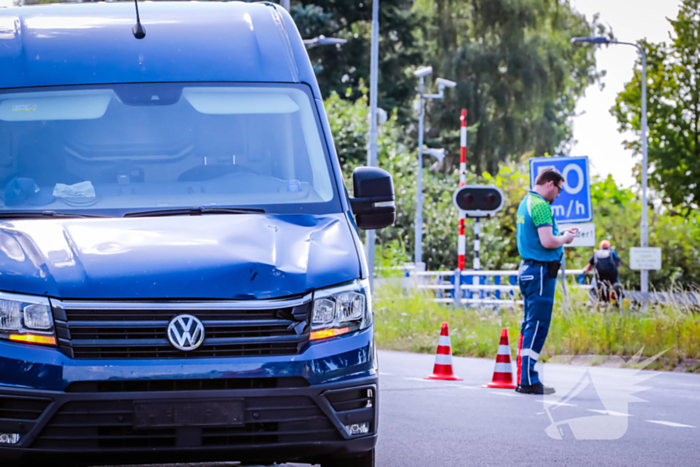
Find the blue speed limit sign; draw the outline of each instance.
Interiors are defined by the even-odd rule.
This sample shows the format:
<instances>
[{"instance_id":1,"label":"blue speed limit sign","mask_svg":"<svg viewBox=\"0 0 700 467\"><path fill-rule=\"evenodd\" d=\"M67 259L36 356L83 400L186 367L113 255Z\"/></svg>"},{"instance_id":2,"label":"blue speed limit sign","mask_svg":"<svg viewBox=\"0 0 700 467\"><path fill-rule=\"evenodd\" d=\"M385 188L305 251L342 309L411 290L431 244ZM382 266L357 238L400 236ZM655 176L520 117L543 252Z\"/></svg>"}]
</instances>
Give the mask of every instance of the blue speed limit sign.
<instances>
[{"instance_id":1,"label":"blue speed limit sign","mask_svg":"<svg viewBox=\"0 0 700 467\"><path fill-rule=\"evenodd\" d=\"M563 174L565 181L561 194L552 204L552 211L558 223L567 223L590 222L592 218L591 190L587 157L548 157L544 158L530 158L530 187L534 188L536 179L540 172L547 168L554 167Z\"/></svg>"}]
</instances>

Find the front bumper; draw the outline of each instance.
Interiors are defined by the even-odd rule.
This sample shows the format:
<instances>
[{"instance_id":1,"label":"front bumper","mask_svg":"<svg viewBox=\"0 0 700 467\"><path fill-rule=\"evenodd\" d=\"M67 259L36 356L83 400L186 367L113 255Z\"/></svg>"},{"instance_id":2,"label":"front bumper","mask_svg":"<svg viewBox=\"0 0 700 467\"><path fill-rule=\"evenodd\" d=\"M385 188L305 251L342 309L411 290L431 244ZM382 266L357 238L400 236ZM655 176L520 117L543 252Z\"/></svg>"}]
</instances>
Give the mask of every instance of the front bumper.
<instances>
[{"instance_id":1,"label":"front bumper","mask_svg":"<svg viewBox=\"0 0 700 467\"><path fill-rule=\"evenodd\" d=\"M21 433L17 445L0 445L0 465L49 461L60 464L106 464L159 462L256 460L265 461L311 461L326 456L342 457L371 450L376 444L378 412L376 361L371 328L354 335L311 344L302 354L288 357L236 358L142 361L79 361L68 359L55 349L0 343L0 433ZM220 402L242 400L244 420L235 426L185 424L151 427L136 423L137 408L150 402L179 404L185 401L198 401L201 406L215 409ZM351 436L345 426L369 422L369 433ZM6 384L20 381L26 384Z\"/></svg>"},{"instance_id":2,"label":"front bumper","mask_svg":"<svg viewBox=\"0 0 700 467\"><path fill-rule=\"evenodd\" d=\"M0 447L0 460L33 463L43 461L82 463L161 462L189 460L240 460L297 461L329 455L339 456L370 450L376 444L377 400L377 377L370 376L342 382L294 388L93 393L62 393L0 388L0 399L46 401L46 407L36 421L0 421L0 432L24 432L17 447ZM213 403L228 400L244 400L245 426L236 427L216 426L191 426L140 429L135 426L135 403L196 401ZM344 426L363 422L370 422L370 434L352 437ZM350 403L339 404L334 394L349 394ZM351 396L368 394L371 402L360 400Z\"/></svg>"}]
</instances>

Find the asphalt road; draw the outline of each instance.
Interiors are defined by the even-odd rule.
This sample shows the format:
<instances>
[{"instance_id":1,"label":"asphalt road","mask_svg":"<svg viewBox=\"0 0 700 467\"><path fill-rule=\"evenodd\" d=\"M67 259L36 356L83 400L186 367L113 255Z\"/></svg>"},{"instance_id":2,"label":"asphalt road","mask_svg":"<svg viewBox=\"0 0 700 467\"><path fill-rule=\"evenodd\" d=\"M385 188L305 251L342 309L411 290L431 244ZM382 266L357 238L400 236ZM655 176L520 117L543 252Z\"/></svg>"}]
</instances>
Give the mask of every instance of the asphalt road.
<instances>
[{"instance_id":1,"label":"asphalt road","mask_svg":"<svg viewBox=\"0 0 700 467\"><path fill-rule=\"evenodd\" d=\"M490 381L494 364L488 359L454 358L455 372L464 382L435 382L421 380L431 371L433 356L382 351L380 355L381 378L379 464L383 467L404 466L524 465L628 466L661 465L700 465L700 375L643 371L625 369L546 364L542 373L546 383L555 387L559 393L552 396L521 395L511 390L484 389L481 385ZM554 439L545 431L550 424L585 417L587 421L559 425L563 439ZM583 388L574 398L557 400L575 387ZM628 403L630 391L649 388L633 395L639 402Z\"/></svg>"},{"instance_id":2,"label":"asphalt road","mask_svg":"<svg viewBox=\"0 0 700 467\"><path fill-rule=\"evenodd\" d=\"M511 390L484 389L481 385L491 380L494 362L486 359L454 358L454 372L465 380L457 382L429 381L422 379L432 372L434 356L382 351L380 357L380 438L377 454L378 465L382 467L430 466L437 467L476 465L511 466L547 465L598 466L696 466L700 465L700 375L645 371L615 368L546 364L542 372L545 382L557 388L557 395L544 397L520 395Z\"/></svg>"}]
</instances>

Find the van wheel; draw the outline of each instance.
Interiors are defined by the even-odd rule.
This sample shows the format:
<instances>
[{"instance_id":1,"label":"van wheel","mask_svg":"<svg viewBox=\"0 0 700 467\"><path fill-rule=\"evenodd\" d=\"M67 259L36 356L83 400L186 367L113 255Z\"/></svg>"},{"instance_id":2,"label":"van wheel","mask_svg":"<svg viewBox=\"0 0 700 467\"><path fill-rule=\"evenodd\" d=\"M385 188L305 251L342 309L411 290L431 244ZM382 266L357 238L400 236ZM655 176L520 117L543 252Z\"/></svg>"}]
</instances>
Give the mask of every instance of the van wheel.
<instances>
[{"instance_id":1,"label":"van wheel","mask_svg":"<svg viewBox=\"0 0 700 467\"><path fill-rule=\"evenodd\" d=\"M325 461L321 464L321 467L375 467L375 449L372 449L359 457L343 459L334 459L332 458Z\"/></svg>"}]
</instances>

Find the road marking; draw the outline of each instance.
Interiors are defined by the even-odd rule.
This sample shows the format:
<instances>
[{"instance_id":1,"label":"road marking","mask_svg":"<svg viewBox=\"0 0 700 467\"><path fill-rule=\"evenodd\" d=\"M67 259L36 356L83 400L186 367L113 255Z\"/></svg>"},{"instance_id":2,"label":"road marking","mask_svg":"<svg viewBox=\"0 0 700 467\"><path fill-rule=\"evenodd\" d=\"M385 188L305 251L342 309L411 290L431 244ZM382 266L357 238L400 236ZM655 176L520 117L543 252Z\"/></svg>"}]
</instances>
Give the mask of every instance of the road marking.
<instances>
[{"instance_id":1,"label":"road marking","mask_svg":"<svg viewBox=\"0 0 700 467\"><path fill-rule=\"evenodd\" d=\"M519 398L524 396L514 394L499 392L490 392L491 394L508 397L515 397Z\"/></svg>"},{"instance_id":2,"label":"road marking","mask_svg":"<svg viewBox=\"0 0 700 467\"><path fill-rule=\"evenodd\" d=\"M613 411L608 410L604 410L588 409L588 411L601 414L615 416L622 416L631 417L632 415L624 413Z\"/></svg>"},{"instance_id":3,"label":"road marking","mask_svg":"<svg viewBox=\"0 0 700 467\"><path fill-rule=\"evenodd\" d=\"M393 376L393 374L384 372L379 371L381 372L377 373L381 376Z\"/></svg>"},{"instance_id":4,"label":"road marking","mask_svg":"<svg viewBox=\"0 0 700 467\"><path fill-rule=\"evenodd\" d=\"M647 422L654 423L667 426L674 427L691 428L695 428L694 426L677 423L665 421L650 420L646 420Z\"/></svg>"},{"instance_id":5,"label":"road marking","mask_svg":"<svg viewBox=\"0 0 700 467\"><path fill-rule=\"evenodd\" d=\"M423 378L409 377L403 377L404 381L405 380L413 381L426 382L428 383L433 382L438 380L428 380Z\"/></svg>"},{"instance_id":6,"label":"road marking","mask_svg":"<svg viewBox=\"0 0 700 467\"><path fill-rule=\"evenodd\" d=\"M466 389L477 389L477 386L473 386L451 383L446 383L439 380L430 380L422 378L410 377L403 377L402 379L410 381L415 381L427 383L435 382L445 387L452 387Z\"/></svg>"},{"instance_id":7,"label":"road marking","mask_svg":"<svg viewBox=\"0 0 700 467\"><path fill-rule=\"evenodd\" d=\"M418 386L398 388L381 388L380 391L385 392L394 392L401 391L410 392L433 391L443 391L447 389L452 389L444 386L428 386L430 387L422 386L424 387Z\"/></svg>"},{"instance_id":8,"label":"road marking","mask_svg":"<svg viewBox=\"0 0 700 467\"><path fill-rule=\"evenodd\" d=\"M460 384L446 384L445 386L457 388L466 389L478 389L478 387L476 386L472 386Z\"/></svg>"},{"instance_id":9,"label":"road marking","mask_svg":"<svg viewBox=\"0 0 700 467\"><path fill-rule=\"evenodd\" d=\"M577 405L568 403L556 401L546 400L541 399L538 401L545 404L549 404L558 406L562 406L577 407L575 406Z\"/></svg>"}]
</instances>

